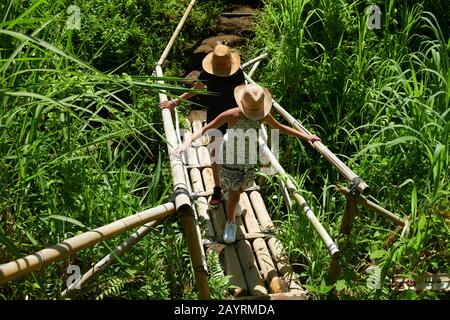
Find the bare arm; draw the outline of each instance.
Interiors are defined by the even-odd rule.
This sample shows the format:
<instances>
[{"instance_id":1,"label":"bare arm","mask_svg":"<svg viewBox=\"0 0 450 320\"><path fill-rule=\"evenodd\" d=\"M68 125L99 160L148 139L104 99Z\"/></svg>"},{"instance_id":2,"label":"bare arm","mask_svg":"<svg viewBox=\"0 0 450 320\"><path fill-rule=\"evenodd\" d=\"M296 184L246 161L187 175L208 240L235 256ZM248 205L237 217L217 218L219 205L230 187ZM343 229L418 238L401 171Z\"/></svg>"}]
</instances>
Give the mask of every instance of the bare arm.
<instances>
[{"instance_id":1,"label":"bare arm","mask_svg":"<svg viewBox=\"0 0 450 320\"><path fill-rule=\"evenodd\" d=\"M183 100L189 99L197 94L198 93L189 92L185 92L178 97L178 98L166 101L160 103L160 107L161 109L168 108L172 109L174 108ZM206 86L201 82L197 82L193 88L194 89L199 90L204 88Z\"/></svg>"},{"instance_id":2,"label":"bare arm","mask_svg":"<svg viewBox=\"0 0 450 320\"><path fill-rule=\"evenodd\" d=\"M264 122L265 122L273 128L277 129L281 132L285 134L291 135L306 141L309 143L312 148L314 148L313 142L316 141L321 141L321 139L315 135L311 135L304 133L280 123L270 114L269 114L264 118Z\"/></svg>"}]
</instances>

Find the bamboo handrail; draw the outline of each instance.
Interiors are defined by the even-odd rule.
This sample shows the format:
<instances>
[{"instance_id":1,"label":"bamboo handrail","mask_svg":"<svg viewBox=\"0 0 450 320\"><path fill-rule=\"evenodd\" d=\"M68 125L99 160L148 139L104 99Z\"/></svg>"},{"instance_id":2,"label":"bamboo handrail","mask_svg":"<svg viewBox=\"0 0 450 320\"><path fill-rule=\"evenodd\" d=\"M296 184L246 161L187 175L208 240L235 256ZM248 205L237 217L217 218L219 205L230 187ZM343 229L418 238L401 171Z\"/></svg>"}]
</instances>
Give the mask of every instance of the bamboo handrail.
<instances>
[{"instance_id":1,"label":"bamboo handrail","mask_svg":"<svg viewBox=\"0 0 450 320\"><path fill-rule=\"evenodd\" d=\"M173 126L173 121L170 109L164 108L162 114L171 170L174 186L175 206L180 215L182 225L185 233L197 284L199 292L200 299L210 299L210 295L207 275L207 271L202 244L200 243L198 225L196 224L195 213L191 203L188 182L188 177L185 173L186 169L182 163L182 159L180 155L172 155L172 151L178 146L177 135ZM166 58L170 50L194 4L196 0L192 0L189 5L172 36L155 68L156 76L163 77L162 65ZM167 101L167 96L164 90L159 93L160 103ZM159 80L158 83L164 84L164 80Z\"/></svg>"},{"instance_id":2,"label":"bamboo handrail","mask_svg":"<svg viewBox=\"0 0 450 320\"><path fill-rule=\"evenodd\" d=\"M290 209L292 208L292 203L288 193L286 185L284 181L282 179L280 182L282 194L283 194L283 198L287 207ZM264 124L261 124L260 126L262 134L262 136L266 144L270 143L268 141L269 138L268 135L267 130ZM271 148L268 149L272 152Z\"/></svg>"},{"instance_id":3,"label":"bamboo handrail","mask_svg":"<svg viewBox=\"0 0 450 320\"><path fill-rule=\"evenodd\" d=\"M204 270L207 272L207 261L203 246L201 232L200 227L198 223L199 217L195 206L192 206L192 210L195 218L195 224L194 222L196 234L197 245L200 249L200 253ZM189 194L196 195L200 196L200 194L195 194L192 189L191 184L191 180L188 172L186 166L183 166L183 168ZM178 143L180 144L182 143L181 139L181 135L179 125L178 111L175 109L175 129ZM187 163L184 152L181 156L183 163Z\"/></svg>"},{"instance_id":4,"label":"bamboo handrail","mask_svg":"<svg viewBox=\"0 0 450 320\"><path fill-rule=\"evenodd\" d=\"M162 113L165 136L167 141L167 145L172 176L174 187L174 192L180 191L185 193L179 193L175 198L175 205L178 210L184 206L190 206L190 199L188 193L188 189L184 174L184 167L180 155L172 155L172 152L178 145L176 134L173 123L171 112L168 108L163 108ZM168 101L167 96L164 91L159 91L159 98L160 102ZM161 65L156 65L156 73L158 77L163 77L163 74ZM157 80L158 83L164 84L164 80Z\"/></svg>"},{"instance_id":5,"label":"bamboo handrail","mask_svg":"<svg viewBox=\"0 0 450 320\"><path fill-rule=\"evenodd\" d=\"M249 77L252 77L254 73L258 67L262 60L259 60L255 62L252 67L248 74Z\"/></svg>"},{"instance_id":6,"label":"bamboo handrail","mask_svg":"<svg viewBox=\"0 0 450 320\"><path fill-rule=\"evenodd\" d=\"M339 249L322 225L313 212L308 206L305 199L299 194L295 185L288 176L286 180L286 185L293 195L297 202L300 206L308 219L315 229L325 244L331 256L333 256L339 253ZM287 176L285 171L276 158L270 150L264 140L260 136L258 141L261 148L263 152L270 160L276 171L282 176Z\"/></svg>"},{"instance_id":7,"label":"bamboo handrail","mask_svg":"<svg viewBox=\"0 0 450 320\"><path fill-rule=\"evenodd\" d=\"M64 291L60 294L63 298L71 291L82 286L86 282L94 276L104 270L110 265L119 257L134 246L137 243L146 235L149 233L158 222L157 221L153 221L146 224L133 233L133 234L119 245L114 251L107 255L97 263Z\"/></svg>"},{"instance_id":8,"label":"bamboo handrail","mask_svg":"<svg viewBox=\"0 0 450 320\"><path fill-rule=\"evenodd\" d=\"M320 141L316 141L312 144L314 144L315 149L329 161L348 181L352 182L357 181L358 176L346 165ZM309 134L311 133L302 125L280 105L277 101L273 100L273 105L276 110L295 128L300 131ZM357 190L364 194L368 194L370 190L368 185L363 181L361 179L357 185ZM244 72L244 75L247 81L251 83L257 83L253 80Z\"/></svg>"},{"instance_id":9,"label":"bamboo handrail","mask_svg":"<svg viewBox=\"0 0 450 320\"><path fill-rule=\"evenodd\" d=\"M264 53L246 62L241 65L241 68L244 68L250 65L255 63L255 62L259 61L268 57L268 54L266 53Z\"/></svg>"},{"instance_id":10,"label":"bamboo handrail","mask_svg":"<svg viewBox=\"0 0 450 320\"><path fill-rule=\"evenodd\" d=\"M161 220L175 212L175 206L171 202L146 210L116 221L112 223L73 237L51 247L39 251L31 255L0 265L0 285L9 281L53 263L77 252L85 248L93 246L98 243L109 239L114 236L154 220Z\"/></svg>"},{"instance_id":11,"label":"bamboo handrail","mask_svg":"<svg viewBox=\"0 0 450 320\"><path fill-rule=\"evenodd\" d=\"M190 199L186 178L184 171L184 166L180 155L172 155L172 151L178 146L177 135L173 123L171 112L167 107L162 110L165 135L167 142L167 146L174 188L175 200L175 206L180 215L187 242L188 248L190 253L195 276L199 291L200 299L210 299L210 295L206 268L203 262L203 248L199 244L193 210ZM157 77L163 77L162 67L158 64L155 69ZM159 93L160 103L168 100L164 90ZM159 83L164 84L164 80L158 80Z\"/></svg>"},{"instance_id":12,"label":"bamboo handrail","mask_svg":"<svg viewBox=\"0 0 450 320\"><path fill-rule=\"evenodd\" d=\"M173 45L187 18L187 17L191 11L194 4L195 4L196 0L192 0L189 5L180 21L177 26L174 32L158 62L157 61L157 65L161 65L162 66L168 55Z\"/></svg>"}]
</instances>

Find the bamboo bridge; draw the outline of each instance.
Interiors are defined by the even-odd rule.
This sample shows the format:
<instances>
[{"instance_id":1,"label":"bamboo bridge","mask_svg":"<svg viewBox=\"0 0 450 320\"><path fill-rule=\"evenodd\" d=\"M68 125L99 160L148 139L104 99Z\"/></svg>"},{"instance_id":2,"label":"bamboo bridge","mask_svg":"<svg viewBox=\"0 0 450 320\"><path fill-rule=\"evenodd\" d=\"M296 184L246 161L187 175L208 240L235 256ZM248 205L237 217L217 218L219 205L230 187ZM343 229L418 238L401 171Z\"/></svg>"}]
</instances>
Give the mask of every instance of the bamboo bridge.
<instances>
[{"instance_id":1,"label":"bamboo bridge","mask_svg":"<svg viewBox=\"0 0 450 320\"><path fill-rule=\"evenodd\" d=\"M127 231L138 228L129 238L101 260L62 293L63 298L72 290L81 286L96 274L102 271L151 231L154 226L169 216L177 213L183 228L191 259L200 299L211 299L208 284L208 271L205 250L212 245L216 246L223 256L223 273L230 276L230 282L235 286L231 294L234 299L308 299L308 294L299 281L288 262L281 243L274 237L274 224L256 184L241 194L237 211L237 235L235 244L223 244L222 239L226 218L223 204L214 209L207 206L214 184L211 166L211 160L207 146L209 142L206 138L188 150L187 157L180 155L172 156L171 152L181 143L180 125L176 111L163 109L162 114L173 183L173 196L170 202L138 213L66 240L60 243L17 260L0 265L0 285L6 285L10 281L25 275ZM340 233L349 235L355 217L357 204L363 205L397 224L397 233L406 226L406 221L364 197L369 193L369 186L348 167L321 142L315 141L315 150L331 163L350 184L349 189L343 187L338 190L347 197ZM267 135L259 138L259 145L264 155L270 162L272 170L282 176L283 195L287 205L291 207L291 197L297 202L305 217L312 225L329 252L331 261L330 273L336 275L339 268L339 248L322 225L277 160L268 143ZM154 76L163 77L163 64L196 0L192 0L178 25L154 70ZM190 135L201 129L206 120L205 110L193 110L187 117ZM297 130L310 133L274 99L273 108ZM259 63L268 55L264 54L243 64L242 68L253 67L245 75L247 83L255 83L251 78ZM159 93L160 102L167 101L167 95L163 91ZM163 83L159 77L158 82Z\"/></svg>"}]
</instances>

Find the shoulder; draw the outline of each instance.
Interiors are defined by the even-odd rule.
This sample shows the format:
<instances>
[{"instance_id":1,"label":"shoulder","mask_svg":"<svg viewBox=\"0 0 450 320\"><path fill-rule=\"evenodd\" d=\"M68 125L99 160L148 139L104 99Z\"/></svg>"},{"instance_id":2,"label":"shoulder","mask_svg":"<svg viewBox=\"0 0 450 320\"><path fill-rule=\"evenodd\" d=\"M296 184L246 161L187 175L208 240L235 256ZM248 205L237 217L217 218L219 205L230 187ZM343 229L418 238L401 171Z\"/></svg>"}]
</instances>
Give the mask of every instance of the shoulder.
<instances>
[{"instance_id":1,"label":"shoulder","mask_svg":"<svg viewBox=\"0 0 450 320\"><path fill-rule=\"evenodd\" d=\"M221 116L225 117L228 123L228 121L234 122L235 120L239 118L240 112L238 107L236 107L227 110L223 112L222 112Z\"/></svg>"},{"instance_id":2,"label":"shoulder","mask_svg":"<svg viewBox=\"0 0 450 320\"><path fill-rule=\"evenodd\" d=\"M232 108L227 110L223 112L224 115L232 117L239 117L240 113L239 107L234 107L236 108Z\"/></svg>"}]
</instances>

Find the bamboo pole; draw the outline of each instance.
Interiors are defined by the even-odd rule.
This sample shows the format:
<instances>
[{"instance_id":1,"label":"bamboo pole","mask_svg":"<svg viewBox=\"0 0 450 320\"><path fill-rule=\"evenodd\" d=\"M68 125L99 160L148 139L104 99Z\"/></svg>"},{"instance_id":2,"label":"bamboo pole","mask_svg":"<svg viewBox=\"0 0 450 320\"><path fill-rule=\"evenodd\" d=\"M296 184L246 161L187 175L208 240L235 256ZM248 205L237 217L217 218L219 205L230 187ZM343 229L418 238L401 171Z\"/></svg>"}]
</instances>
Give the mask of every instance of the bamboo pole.
<instances>
[{"instance_id":1,"label":"bamboo pole","mask_svg":"<svg viewBox=\"0 0 450 320\"><path fill-rule=\"evenodd\" d=\"M206 197L200 197L195 201L195 205L200 219L201 219L205 222L208 233L208 238L215 239L215 234L211 219L208 214L208 206ZM194 192L199 193L204 192L204 189L200 170L196 168L192 168L190 171L190 175Z\"/></svg>"},{"instance_id":2,"label":"bamboo pole","mask_svg":"<svg viewBox=\"0 0 450 320\"><path fill-rule=\"evenodd\" d=\"M219 204L219 206L215 208L210 208L211 217L215 231L216 239L217 242L223 241L223 234L226 223L226 218L225 211L222 204Z\"/></svg>"},{"instance_id":3,"label":"bamboo pole","mask_svg":"<svg viewBox=\"0 0 450 320\"><path fill-rule=\"evenodd\" d=\"M211 219L214 227L216 239L218 241L222 241L223 237L223 233L226 221L226 218L222 203L216 208L210 208L209 210ZM204 185L206 190L212 190L214 186L214 182L212 170L210 167L207 167L202 170L202 174Z\"/></svg>"},{"instance_id":4,"label":"bamboo pole","mask_svg":"<svg viewBox=\"0 0 450 320\"><path fill-rule=\"evenodd\" d=\"M176 211L172 202L161 205L119 220L109 224L71 238L53 246L39 251L33 254L5 264L0 265L0 285L14 279L31 272L39 269L75 253L85 248L91 247L100 242L107 240L114 236L136 227L141 226L151 221L163 219Z\"/></svg>"},{"instance_id":5,"label":"bamboo pole","mask_svg":"<svg viewBox=\"0 0 450 320\"><path fill-rule=\"evenodd\" d=\"M261 269L261 272L269 287L271 293L278 293L285 292L284 286L282 284L274 263L272 259L266 244L264 240L260 238L258 238L253 241L253 247Z\"/></svg>"},{"instance_id":6,"label":"bamboo pole","mask_svg":"<svg viewBox=\"0 0 450 320\"><path fill-rule=\"evenodd\" d=\"M259 60L255 62L252 67L248 74L249 77L252 77L257 68L261 62L263 60Z\"/></svg>"},{"instance_id":7,"label":"bamboo pole","mask_svg":"<svg viewBox=\"0 0 450 320\"><path fill-rule=\"evenodd\" d=\"M292 209L292 203L286 185L282 179L281 178L280 183L281 189L284 201L288 209ZM261 124L261 128L262 136L271 151L273 152L270 143L271 141L269 140L268 133L264 124ZM273 175L273 170L271 166L270 168L270 163L269 161L269 165L266 170L268 175ZM267 162L266 159L262 159L262 161Z\"/></svg>"},{"instance_id":8,"label":"bamboo pole","mask_svg":"<svg viewBox=\"0 0 450 320\"><path fill-rule=\"evenodd\" d=\"M243 237L240 237L236 236L236 241L241 240L253 240L257 238L266 238L274 236L274 234L273 233L261 232L248 232L245 234L241 236Z\"/></svg>"},{"instance_id":9,"label":"bamboo pole","mask_svg":"<svg viewBox=\"0 0 450 320\"><path fill-rule=\"evenodd\" d=\"M265 232L270 231L274 229L274 226L269 214L264 203L264 201L261 195L258 191L252 191L250 194L250 199L253 206L254 212L261 226L261 229Z\"/></svg>"},{"instance_id":10,"label":"bamboo pole","mask_svg":"<svg viewBox=\"0 0 450 320\"><path fill-rule=\"evenodd\" d=\"M203 126L201 121L199 120L194 120L192 123L193 134L197 134L200 130L201 131ZM207 140L209 140L207 135L203 135L199 137L193 142L197 145L200 146L206 145L209 141Z\"/></svg>"},{"instance_id":11,"label":"bamboo pole","mask_svg":"<svg viewBox=\"0 0 450 320\"><path fill-rule=\"evenodd\" d=\"M276 293L284 291L276 270L272 261L267 247L263 239L258 238L253 241L253 248L264 278L266 280L271 292ZM249 233L261 233L261 229L253 211L248 195L245 192L240 195L238 210L241 211L241 217L244 219L246 228Z\"/></svg>"},{"instance_id":12,"label":"bamboo pole","mask_svg":"<svg viewBox=\"0 0 450 320\"><path fill-rule=\"evenodd\" d=\"M211 166L212 163L210 155L207 147L205 146L201 146L197 149L198 155L198 157L201 165L206 166Z\"/></svg>"},{"instance_id":13,"label":"bamboo pole","mask_svg":"<svg viewBox=\"0 0 450 320\"><path fill-rule=\"evenodd\" d=\"M266 53L264 53L258 56L253 59L252 59L241 65L241 68L244 68L255 63L260 60L264 59L268 57L268 54Z\"/></svg>"},{"instance_id":14,"label":"bamboo pole","mask_svg":"<svg viewBox=\"0 0 450 320\"><path fill-rule=\"evenodd\" d=\"M172 155L172 151L178 146L177 137L173 124L171 111L166 107L162 112L165 133L174 188L175 198L175 206L180 216L182 225L184 230L198 288L200 299L209 299L210 297L207 274L207 267L203 251L203 247L200 243L198 236L198 232L193 209L191 205L189 194L189 188L186 181L185 168L180 155ZM167 96L164 91L160 91L159 96L160 102L167 101ZM158 77L163 77L161 65L156 65L156 73ZM164 84L164 81L160 80L158 82Z\"/></svg>"},{"instance_id":15,"label":"bamboo pole","mask_svg":"<svg viewBox=\"0 0 450 320\"><path fill-rule=\"evenodd\" d=\"M247 232L243 221L241 217L240 216L236 216L235 218L236 228L236 237L243 238ZM226 209L225 212L226 214ZM228 219L227 216L226 218Z\"/></svg>"},{"instance_id":16,"label":"bamboo pole","mask_svg":"<svg viewBox=\"0 0 450 320\"><path fill-rule=\"evenodd\" d=\"M199 163L196 150L194 147L190 147L187 152L187 157L189 166L199 166Z\"/></svg>"},{"instance_id":17,"label":"bamboo pole","mask_svg":"<svg viewBox=\"0 0 450 320\"><path fill-rule=\"evenodd\" d=\"M174 32L158 62L157 65L163 65L163 64L167 57L172 47L188 16L191 11L194 4L195 4L196 0L192 0L186 10L183 16L177 26Z\"/></svg>"},{"instance_id":18,"label":"bamboo pole","mask_svg":"<svg viewBox=\"0 0 450 320\"><path fill-rule=\"evenodd\" d=\"M197 234L196 238L197 242L197 248L200 248L200 255L202 258L202 264L207 272L207 263L206 254L205 254L202 240L202 236L199 223L198 224L199 217L198 213L196 209L197 206L193 206L192 210L194 218L194 227ZM178 112L175 109L175 126L178 142L180 144L182 143L181 134L179 124ZM186 166L183 166L184 173L187 184L188 191L192 196L192 185L188 171ZM186 155L182 153L182 159L186 164ZM207 218L207 213L206 216Z\"/></svg>"},{"instance_id":19,"label":"bamboo pole","mask_svg":"<svg viewBox=\"0 0 450 320\"><path fill-rule=\"evenodd\" d=\"M284 253L283 247L280 241L274 238L270 238L267 242L269 248L271 252L273 261L274 261L279 272L283 277L284 282L285 280L287 287L288 285L290 293L297 293L305 295L305 290L301 286L298 279L294 273L292 267L288 264L287 259Z\"/></svg>"},{"instance_id":20,"label":"bamboo pole","mask_svg":"<svg viewBox=\"0 0 450 320\"><path fill-rule=\"evenodd\" d=\"M128 238L117 247L114 251L107 255L86 272L81 278L76 281L60 294L63 298L71 291L76 288L79 288L86 282L91 278L105 269L115 261L119 257L134 246L137 243L146 235L149 233L158 222L157 221L153 221L146 224L140 228L135 232Z\"/></svg>"},{"instance_id":21,"label":"bamboo pole","mask_svg":"<svg viewBox=\"0 0 450 320\"><path fill-rule=\"evenodd\" d=\"M207 233L209 239L215 239L216 236L215 233L212 220L208 213L208 207L207 198L205 197L199 197L195 202L195 203L199 217L205 224L206 225Z\"/></svg>"},{"instance_id":22,"label":"bamboo pole","mask_svg":"<svg viewBox=\"0 0 450 320\"><path fill-rule=\"evenodd\" d=\"M405 221L393 213L385 209L371 201L359 195L356 196L357 202L358 204L362 205L367 208L370 209L376 213L397 224L403 226L405 225ZM347 196L351 194L350 193L348 189L344 187L341 187L337 189L341 193Z\"/></svg>"},{"instance_id":23,"label":"bamboo pole","mask_svg":"<svg viewBox=\"0 0 450 320\"><path fill-rule=\"evenodd\" d=\"M175 205L178 211L183 206L190 206L190 199L187 193L188 188L186 182L184 172L184 168L181 157L180 155L172 155L172 151L178 146L177 137L173 124L171 111L168 108L162 109L162 115L163 119L165 136L167 140L167 145L171 170L174 186L174 191L185 191L185 194L181 193L175 197ZM162 90L159 94L159 98L160 102L167 101L167 96ZM156 67L157 77L163 77L162 67L158 64ZM159 79L158 83L164 84L164 81L160 80Z\"/></svg>"},{"instance_id":24,"label":"bamboo pole","mask_svg":"<svg viewBox=\"0 0 450 320\"><path fill-rule=\"evenodd\" d=\"M194 168L190 169L190 176L194 192L199 193L205 192L205 190L203 186L203 183L201 173L199 169L197 168Z\"/></svg>"},{"instance_id":25,"label":"bamboo pole","mask_svg":"<svg viewBox=\"0 0 450 320\"><path fill-rule=\"evenodd\" d=\"M264 285L264 282L259 273L255 259L253 253L253 249L248 240L241 240L236 243L236 248L238 253L239 259L241 262L242 266L248 286L249 292L254 296L267 295L267 290Z\"/></svg>"},{"instance_id":26,"label":"bamboo pole","mask_svg":"<svg viewBox=\"0 0 450 320\"><path fill-rule=\"evenodd\" d=\"M356 181L355 179L359 178L356 174L335 155L320 141L316 141L312 144L314 144L315 149L331 163L347 180L351 182ZM309 134L311 133L302 125L280 105L273 99L273 105L276 110L296 129L300 131ZM361 179L357 186L358 191L364 194L368 194L370 190L368 185L363 181ZM254 81L244 72L244 75L247 81L251 83L257 83Z\"/></svg>"},{"instance_id":27,"label":"bamboo pole","mask_svg":"<svg viewBox=\"0 0 450 320\"><path fill-rule=\"evenodd\" d=\"M300 206L308 219L315 229L318 234L325 244L331 256L333 256L339 252L337 245L333 241L312 211L308 206L305 200L298 192L294 184L289 177L286 180L286 184L288 188L292 193L297 202ZM259 139L259 144L263 151L269 158L276 171L282 176L286 176L286 172L279 163L264 141L260 136Z\"/></svg>"},{"instance_id":28,"label":"bamboo pole","mask_svg":"<svg viewBox=\"0 0 450 320\"><path fill-rule=\"evenodd\" d=\"M209 190L212 191L215 185L212 168L210 167L204 167L202 171L202 176L205 188L205 190Z\"/></svg>"},{"instance_id":29,"label":"bamboo pole","mask_svg":"<svg viewBox=\"0 0 450 320\"><path fill-rule=\"evenodd\" d=\"M384 248L388 248L394 241L397 236L399 236L403 228L403 226L401 225L397 225L397 226L389 235L383 243L382 247Z\"/></svg>"},{"instance_id":30,"label":"bamboo pole","mask_svg":"<svg viewBox=\"0 0 450 320\"><path fill-rule=\"evenodd\" d=\"M240 214L241 218L244 220L246 228L248 233L260 233L261 231L259 224L255 216L249 199L246 193L245 192L240 194L239 205L237 206L237 210Z\"/></svg>"},{"instance_id":31,"label":"bamboo pole","mask_svg":"<svg viewBox=\"0 0 450 320\"><path fill-rule=\"evenodd\" d=\"M268 240L268 245L272 253L272 257L274 262L275 262L280 274L284 275L287 274L292 274L293 272L292 267L288 264L288 260L285 254L284 253L282 244L279 240L275 238L272 238Z\"/></svg>"},{"instance_id":32,"label":"bamboo pole","mask_svg":"<svg viewBox=\"0 0 450 320\"><path fill-rule=\"evenodd\" d=\"M231 276L230 280L230 284L237 286L238 287L233 289L233 296L242 296L248 294L248 290L247 286L241 266L239 262L237 254L234 246L225 246L225 270L226 274Z\"/></svg>"}]
</instances>

